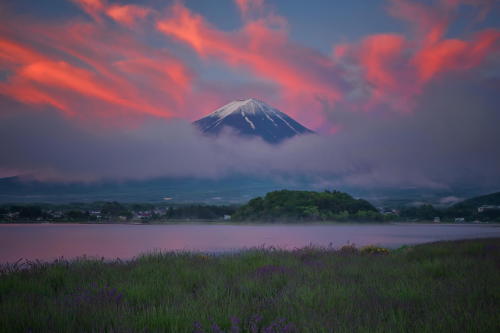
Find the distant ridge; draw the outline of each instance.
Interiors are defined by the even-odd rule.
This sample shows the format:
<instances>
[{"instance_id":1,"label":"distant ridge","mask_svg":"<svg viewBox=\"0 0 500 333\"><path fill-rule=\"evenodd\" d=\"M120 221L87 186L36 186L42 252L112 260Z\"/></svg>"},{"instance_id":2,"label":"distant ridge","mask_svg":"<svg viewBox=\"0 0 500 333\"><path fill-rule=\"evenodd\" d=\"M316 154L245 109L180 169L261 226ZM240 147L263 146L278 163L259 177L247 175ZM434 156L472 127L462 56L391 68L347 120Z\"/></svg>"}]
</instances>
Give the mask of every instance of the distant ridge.
<instances>
[{"instance_id":1,"label":"distant ridge","mask_svg":"<svg viewBox=\"0 0 500 333\"><path fill-rule=\"evenodd\" d=\"M475 207L483 205L500 205L500 192L497 192L489 194L475 197L474 197L455 204L451 207Z\"/></svg>"},{"instance_id":2,"label":"distant ridge","mask_svg":"<svg viewBox=\"0 0 500 333\"><path fill-rule=\"evenodd\" d=\"M276 109L261 101L251 98L250 99L233 101L218 109L193 123L196 126L203 132L208 134L217 135L226 127L232 128L239 134L243 136L256 136L261 138L270 143L279 143L287 139L297 135L312 134L314 132L305 127L284 113Z\"/></svg>"}]
</instances>

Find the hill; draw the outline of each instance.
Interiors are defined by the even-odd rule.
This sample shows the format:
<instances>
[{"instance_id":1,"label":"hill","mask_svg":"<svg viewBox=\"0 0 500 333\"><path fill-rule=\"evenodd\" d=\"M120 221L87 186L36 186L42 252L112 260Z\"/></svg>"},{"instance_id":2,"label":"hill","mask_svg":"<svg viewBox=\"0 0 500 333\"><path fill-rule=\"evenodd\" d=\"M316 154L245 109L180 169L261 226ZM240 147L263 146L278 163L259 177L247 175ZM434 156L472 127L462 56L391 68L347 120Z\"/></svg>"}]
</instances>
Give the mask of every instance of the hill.
<instances>
[{"instance_id":1,"label":"hill","mask_svg":"<svg viewBox=\"0 0 500 333\"><path fill-rule=\"evenodd\" d=\"M268 193L263 197L258 197L251 200L245 205L239 208L234 215L232 220L237 220L246 221L250 220L267 221L301 221L308 220L312 221L325 220L335 220L339 221L348 220L381 220L382 216L377 211L368 201L360 199L355 199L347 193L336 191L315 192L311 191L298 191L282 190Z\"/></svg>"},{"instance_id":2,"label":"hill","mask_svg":"<svg viewBox=\"0 0 500 333\"><path fill-rule=\"evenodd\" d=\"M496 192L486 195L484 195L471 198L458 203L452 206L456 208L461 207L469 207L476 208L480 206L487 205L500 205L500 192Z\"/></svg>"},{"instance_id":3,"label":"hill","mask_svg":"<svg viewBox=\"0 0 500 333\"><path fill-rule=\"evenodd\" d=\"M500 222L500 191L492 194L477 196L455 204L447 208L437 208L428 204L417 206L405 207L400 210L400 216L404 219L426 221L432 221L436 216L447 221L454 221L457 219L463 219L470 222L474 221L493 222Z\"/></svg>"},{"instance_id":4,"label":"hill","mask_svg":"<svg viewBox=\"0 0 500 333\"><path fill-rule=\"evenodd\" d=\"M446 212L447 216L463 217L469 220L492 221L500 221L500 192L497 192L486 195L484 195L471 198L456 204L448 208ZM487 209L480 211L477 209L482 206L487 206Z\"/></svg>"}]
</instances>

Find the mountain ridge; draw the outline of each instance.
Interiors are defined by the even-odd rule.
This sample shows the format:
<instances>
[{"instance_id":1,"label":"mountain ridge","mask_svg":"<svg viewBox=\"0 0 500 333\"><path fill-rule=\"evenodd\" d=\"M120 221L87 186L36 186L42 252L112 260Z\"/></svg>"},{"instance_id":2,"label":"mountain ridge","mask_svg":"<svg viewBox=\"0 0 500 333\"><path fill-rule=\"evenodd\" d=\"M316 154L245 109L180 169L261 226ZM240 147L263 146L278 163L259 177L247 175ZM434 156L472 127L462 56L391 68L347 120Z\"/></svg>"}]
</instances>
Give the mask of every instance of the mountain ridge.
<instances>
[{"instance_id":1,"label":"mountain ridge","mask_svg":"<svg viewBox=\"0 0 500 333\"><path fill-rule=\"evenodd\" d=\"M236 131L240 135L248 137L259 137L268 143L277 144L297 135L311 134L315 133L302 125L286 114L257 99L251 98L244 100L236 100L229 103L192 123L205 134L213 135L217 135L225 128L230 128Z\"/></svg>"}]
</instances>

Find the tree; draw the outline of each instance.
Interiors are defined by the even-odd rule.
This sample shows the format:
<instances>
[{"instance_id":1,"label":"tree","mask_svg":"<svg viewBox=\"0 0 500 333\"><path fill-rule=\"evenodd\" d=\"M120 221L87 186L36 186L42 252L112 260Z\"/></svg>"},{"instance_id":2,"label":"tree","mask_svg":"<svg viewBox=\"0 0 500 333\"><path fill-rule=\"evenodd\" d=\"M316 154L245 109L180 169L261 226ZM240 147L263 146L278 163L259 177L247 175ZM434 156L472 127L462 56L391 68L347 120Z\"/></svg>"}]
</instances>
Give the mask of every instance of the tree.
<instances>
[{"instance_id":1,"label":"tree","mask_svg":"<svg viewBox=\"0 0 500 333\"><path fill-rule=\"evenodd\" d=\"M43 217L43 213L42 209L38 206L25 206L20 208L19 213L19 217L22 219L34 219Z\"/></svg>"}]
</instances>

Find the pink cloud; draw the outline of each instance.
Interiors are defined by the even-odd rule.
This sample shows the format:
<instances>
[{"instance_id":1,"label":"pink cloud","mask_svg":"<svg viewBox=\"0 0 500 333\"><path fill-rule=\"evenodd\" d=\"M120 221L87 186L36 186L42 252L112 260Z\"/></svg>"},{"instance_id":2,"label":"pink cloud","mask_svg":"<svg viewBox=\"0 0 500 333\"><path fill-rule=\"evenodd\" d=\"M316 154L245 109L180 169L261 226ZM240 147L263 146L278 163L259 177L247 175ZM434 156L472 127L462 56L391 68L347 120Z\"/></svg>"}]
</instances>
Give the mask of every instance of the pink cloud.
<instances>
[{"instance_id":1,"label":"pink cloud","mask_svg":"<svg viewBox=\"0 0 500 333\"><path fill-rule=\"evenodd\" d=\"M222 61L231 68L247 70L256 76L266 79L282 88L282 94L295 99L299 96L305 96L316 105L315 98L319 96L329 101L333 104L342 98L342 91L338 84L337 69L332 59L312 50L296 44L290 41L282 25L276 28L273 24L277 21L273 15L269 21L265 18L247 21L240 30L233 32L227 32L216 29L201 16L194 13L180 3L176 3L170 7L169 15L157 22L157 28L166 35L188 45L202 58ZM310 112L301 116L314 119L322 115ZM295 106L286 111L296 115L300 112Z\"/></svg>"},{"instance_id":2,"label":"pink cloud","mask_svg":"<svg viewBox=\"0 0 500 333\"><path fill-rule=\"evenodd\" d=\"M168 6L162 18L155 9L134 5L124 5L103 0L74 0L93 20L73 18L62 25L18 19L0 28L0 67L8 72L7 79L0 82L0 93L27 104L50 105L71 116L120 118L152 115L158 117L181 117L194 119L235 98L257 97L266 100L311 127L327 131L338 131L339 125L327 123L325 114L338 108L354 111L370 111L377 109L411 112L426 86L432 81L449 73L473 69L499 52L500 31L496 29L483 30L468 36L447 37L447 31L459 6L466 4L484 14L488 7L483 1L441 0L432 6L421 2L402 0L391 0L387 9L391 15L410 24L411 34L385 33L368 35L356 41L333 45L333 55L327 55L293 41L289 35L288 22L262 1L235 0L244 20L240 29L226 31L218 28L180 2ZM179 56L174 55L179 45L147 45L136 31L142 31L145 17L154 21L156 30L147 32L153 34L162 33L166 39L188 47L201 61L201 65L221 64L235 74L250 77L251 83L233 87L231 83L222 84L204 80ZM6 23L13 18L4 17Z\"/></svg>"},{"instance_id":3,"label":"pink cloud","mask_svg":"<svg viewBox=\"0 0 500 333\"><path fill-rule=\"evenodd\" d=\"M113 19L118 22L125 25L132 26L136 24L138 20L146 18L152 11L151 9L135 5L110 5L106 10L106 14Z\"/></svg>"},{"instance_id":4,"label":"pink cloud","mask_svg":"<svg viewBox=\"0 0 500 333\"><path fill-rule=\"evenodd\" d=\"M145 114L161 117L179 116L186 96L192 88L192 73L183 62L166 52L153 49L139 42L128 32L98 24L73 22L62 28L43 23L27 22L14 31L0 31L0 68L6 68L9 72L7 79L0 84L0 93L24 103L33 104L51 105L69 115L90 118L95 117L124 116ZM22 36L23 42L13 42L10 38L21 40L18 36ZM30 45L37 45L36 50Z\"/></svg>"},{"instance_id":5,"label":"pink cloud","mask_svg":"<svg viewBox=\"0 0 500 333\"><path fill-rule=\"evenodd\" d=\"M86 13L95 19L95 20L100 21L100 15L105 9L107 5L107 1L105 0L72 0L75 4L82 8Z\"/></svg>"},{"instance_id":6,"label":"pink cloud","mask_svg":"<svg viewBox=\"0 0 500 333\"><path fill-rule=\"evenodd\" d=\"M447 1L443 0L432 6L420 2L404 0L392 0L387 12L392 15L409 23L414 33L413 37L400 34L383 34L369 35L358 43L346 43L335 46L333 50L333 57L360 69L363 78L362 83L370 93L363 109L369 110L382 105L388 106L395 110L409 112L413 110L416 100L422 93L426 85L432 80L441 75L451 72L468 70L480 65L486 57L499 51L500 31L496 29L483 30L465 39L444 37L453 19L453 14L464 1ZM469 1L469 5L482 6L483 2Z\"/></svg>"},{"instance_id":7,"label":"pink cloud","mask_svg":"<svg viewBox=\"0 0 500 333\"><path fill-rule=\"evenodd\" d=\"M140 20L145 18L153 12L153 10L149 8L137 5L129 4L125 5L115 4L110 4L105 0L71 0L94 19L95 21L100 22L102 21L102 16L106 15L118 23L128 26L133 26Z\"/></svg>"}]
</instances>

